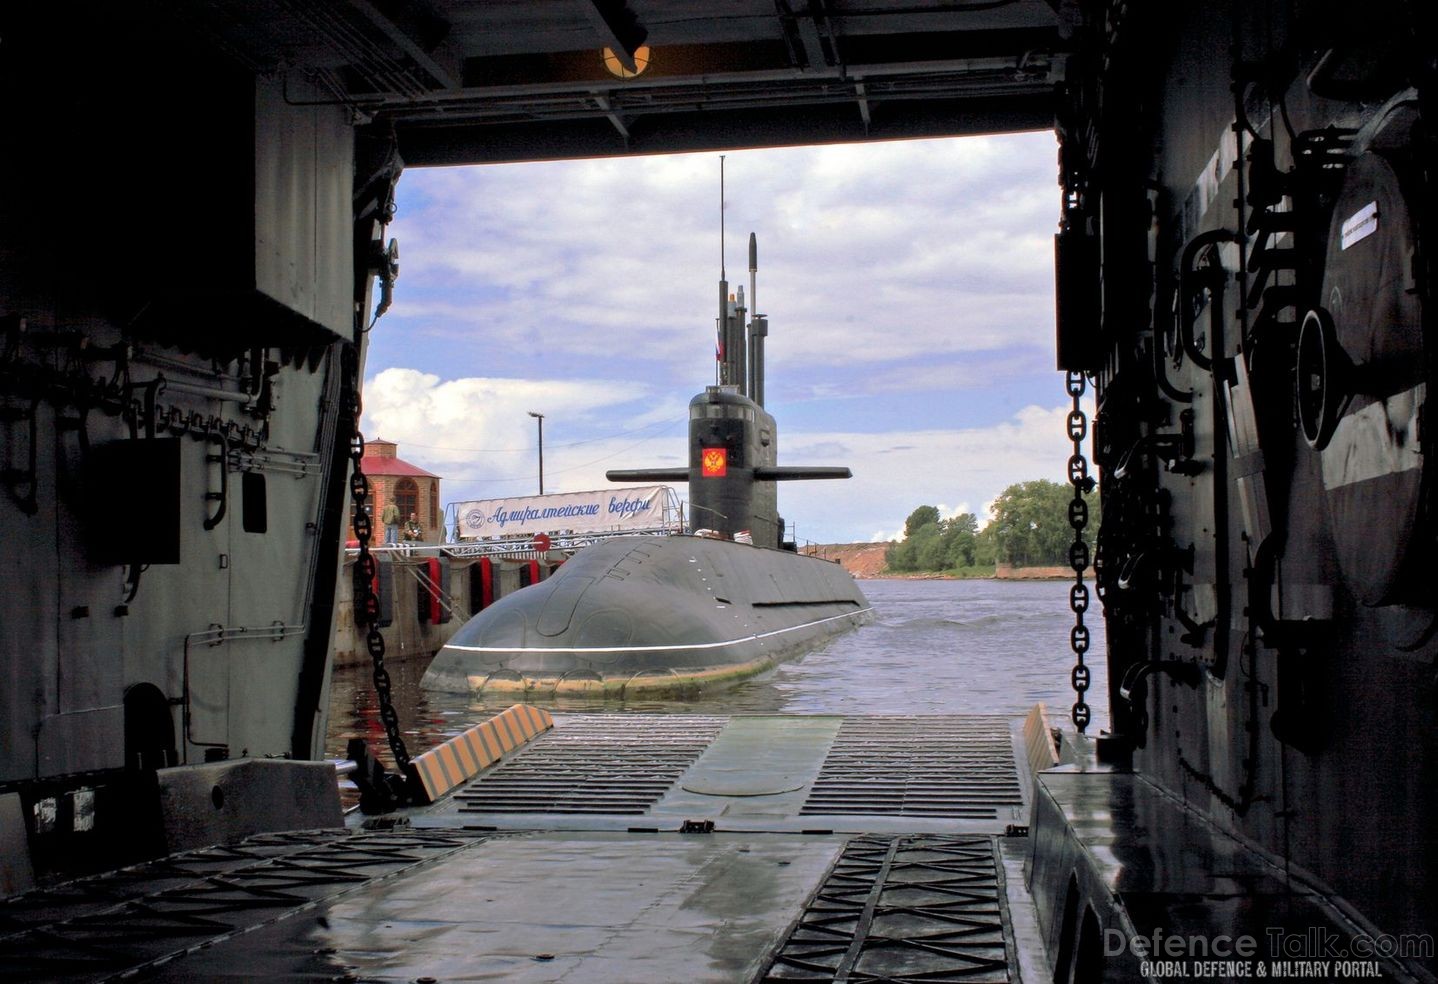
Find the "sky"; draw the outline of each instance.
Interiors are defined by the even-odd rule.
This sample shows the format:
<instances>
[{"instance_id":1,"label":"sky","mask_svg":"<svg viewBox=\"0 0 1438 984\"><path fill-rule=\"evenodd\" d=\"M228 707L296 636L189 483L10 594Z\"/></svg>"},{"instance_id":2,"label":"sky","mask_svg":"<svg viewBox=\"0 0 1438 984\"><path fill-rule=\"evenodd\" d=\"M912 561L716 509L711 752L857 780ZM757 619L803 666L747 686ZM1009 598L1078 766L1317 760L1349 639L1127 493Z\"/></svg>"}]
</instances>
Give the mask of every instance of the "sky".
<instances>
[{"instance_id":1,"label":"sky","mask_svg":"<svg viewBox=\"0 0 1438 984\"><path fill-rule=\"evenodd\" d=\"M758 239L757 308L768 317L766 407L778 420L780 465L848 465L852 480L782 483L779 508L799 540L826 543L891 539L918 505L980 515L1009 484L1043 477L1062 482L1069 453L1063 375L1054 369L1052 240L1059 214L1055 138L1047 133L731 152L724 156L724 253L731 290L748 283L747 240L752 230ZM688 400L715 380L714 339L721 257L720 154L701 154L406 170L398 187L398 212L387 233L401 244L394 307L372 328L365 370L363 433L399 443L399 456L442 477L443 502L531 495L538 491L537 413L544 414L544 484L547 493L617 488L603 478L608 468L671 467L685 463Z\"/></svg>"}]
</instances>

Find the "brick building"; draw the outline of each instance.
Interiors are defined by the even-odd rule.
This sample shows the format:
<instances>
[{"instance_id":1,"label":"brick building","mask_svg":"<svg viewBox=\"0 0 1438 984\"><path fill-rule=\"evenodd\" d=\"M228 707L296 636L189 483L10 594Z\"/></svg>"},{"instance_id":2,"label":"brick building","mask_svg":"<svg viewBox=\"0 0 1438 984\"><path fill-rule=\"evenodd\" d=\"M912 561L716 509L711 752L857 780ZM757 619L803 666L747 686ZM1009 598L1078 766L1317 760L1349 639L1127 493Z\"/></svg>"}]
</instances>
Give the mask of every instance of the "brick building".
<instances>
[{"instance_id":1,"label":"brick building","mask_svg":"<svg viewBox=\"0 0 1438 984\"><path fill-rule=\"evenodd\" d=\"M440 541L443 516L439 492L441 478L397 457L397 443L378 439L367 442L361 466L369 481L372 492L371 499L376 542L382 541L383 533L378 521L387 503L394 501L399 507L402 525L412 512L416 514L424 533L423 540L431 543ZM355 538L352 526L349 537Z\"/></svg>"}]
</instances>

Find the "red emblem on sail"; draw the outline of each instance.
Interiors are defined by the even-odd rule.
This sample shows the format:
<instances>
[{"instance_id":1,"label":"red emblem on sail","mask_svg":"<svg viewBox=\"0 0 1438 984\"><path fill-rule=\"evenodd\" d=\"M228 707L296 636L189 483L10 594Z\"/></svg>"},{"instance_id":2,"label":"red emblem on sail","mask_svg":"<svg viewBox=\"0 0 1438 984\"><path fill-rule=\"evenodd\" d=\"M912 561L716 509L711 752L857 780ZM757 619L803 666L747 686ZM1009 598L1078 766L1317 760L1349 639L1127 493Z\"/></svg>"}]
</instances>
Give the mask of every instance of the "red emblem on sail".
<instances>
[{"instance_id":1,"label":"red emblem on sail","mask_svg":"<svg viewBox=\"0 0 1438 984\"><path fill-rule=\"evenodd\" d=\"M701 465L701 471L702 477L725 477L727 473L727 448L702 448Z\"/></svg>"}]
</instances>

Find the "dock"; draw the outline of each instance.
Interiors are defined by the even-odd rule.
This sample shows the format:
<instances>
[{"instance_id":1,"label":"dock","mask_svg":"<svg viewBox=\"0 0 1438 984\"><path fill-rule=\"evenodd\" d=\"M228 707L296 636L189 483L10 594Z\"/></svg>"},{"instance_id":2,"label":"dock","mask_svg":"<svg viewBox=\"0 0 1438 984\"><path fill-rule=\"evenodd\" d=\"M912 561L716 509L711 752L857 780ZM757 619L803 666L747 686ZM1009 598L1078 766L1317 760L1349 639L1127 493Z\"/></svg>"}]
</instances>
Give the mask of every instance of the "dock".
<instances>
[{"instance_id":1,"label":"dock","mask_svg":"<svg viewBox=\"0 0 1438 984\"><path fill-rule=\"evenodd\" d=\"M1045 978L1042 940L1023 878L1034 769L1052 749L1043 719L984 715L915 716L555 714L552 726L425 807L368 819L355 814L345 829L264 834L11 899L0 912L0 955L18 978L277 979L343 981L806 981L947 980L1007 982Z\"/></svg>"}]
</instances>

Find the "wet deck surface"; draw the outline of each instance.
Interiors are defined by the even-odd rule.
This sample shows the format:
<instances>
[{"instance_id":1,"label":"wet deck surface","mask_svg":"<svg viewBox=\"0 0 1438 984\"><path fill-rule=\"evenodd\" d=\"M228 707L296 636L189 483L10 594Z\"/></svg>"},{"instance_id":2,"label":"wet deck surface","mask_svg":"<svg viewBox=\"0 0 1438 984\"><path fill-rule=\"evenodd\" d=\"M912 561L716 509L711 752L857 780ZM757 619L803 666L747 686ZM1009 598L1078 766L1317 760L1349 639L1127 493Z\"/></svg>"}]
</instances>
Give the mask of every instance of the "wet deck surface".
<instances>
[{"instance_id":1,"label":"wet deck surface","mask_svg":"<svg viewBox=\"0 0 1438 984\"><path fill-rule=\"evenodd\" d=\"M555 728L413 820L423 826L459 823L513 829L553 828L626 829L635 824L675 828L685 820L713 820L721 829L798 832L803 830L1002 833L1010 824L1027 824L1030 779L1018 749L1017 720L998 715L840 716L757 715L707 716L637 715L557 715Z\"/></svg>"},{"instance_id":2,"label":"wet deck surface","mask_svg":"<svg viewBox=\"0 0 1438 984\"><path fill-rule=\"evenodd\" d=\"M1032 780L1017 721L995 716L792 716L574 715L435 805L334 830L263 835L0 901L0 961L15 980L202 980L694 982L943 981L1008 982L1050 980L1043 937L1069 971L1085 963L1083 931L1056 911L1068 883L1081 886L1103 926L1134 936L1248 934L1263 942L1275 927L1297 940L1321 929L1346 945L1353 931L1324 892L1285 882L1272 860L1259 857L1138 775L1071 763ZM1122 955L1084 971L1111 980L1144 980L1139 960ZM1374 962L1374 977L1396 980L1411 977ZM1031 787L1037 790L1034 829L1025 828ZM1033 899L1023 870L1031 854Z\"/></svg>"},{"instance_id":3,"label":"wet deck surface","mask_svg":"<svg viewBox=\"0 0 1438 984\"><path fill-rule=\"evenodd\" d=\"M1003 836L1007 826L1026 823L1029 778L1017 735L1018 722L999 716L856 717L794 716L574 715L433 807L409 813L395 829L259 836L239 847L200 851L51 893L33 893L0 911L0 956L18 977L96 980L136 971L159 980L258 978L326 980L687 981L934 979L984 981L1035 979L1040 944L1018 873L1027 839Z\"/></svg>"}]
</instances>

